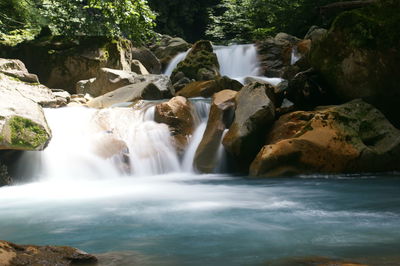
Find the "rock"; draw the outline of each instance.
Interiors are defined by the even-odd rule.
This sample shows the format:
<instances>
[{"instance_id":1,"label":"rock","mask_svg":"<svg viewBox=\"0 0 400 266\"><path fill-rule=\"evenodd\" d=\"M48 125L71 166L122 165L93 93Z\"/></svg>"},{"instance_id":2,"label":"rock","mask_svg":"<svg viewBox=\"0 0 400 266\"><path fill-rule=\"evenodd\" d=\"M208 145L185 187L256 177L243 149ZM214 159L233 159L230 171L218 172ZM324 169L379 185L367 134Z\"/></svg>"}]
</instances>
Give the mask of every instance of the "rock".
<instances>
[{"instance_id":1,"label":"rock","mask_svg":"<svg viewBox=\"0 0 400 266\"><path fill-rule=\"evenodd\" d=\"M181 38L177 37L173 38L167 35L162 35L164 36L161 36L160 40L151 46L150 45L150 50L155 54L160 61L162 65L162 69L166 69L167 66L172 59L178 54L182 52L186 52L191 46L191 45Z\"/></svg>"},{"instance_id":2,"label":"rock","mask_svg":"<svg viewBox=\"0 0 400 266\"><path fill-rule=\"evenodd\" d=\"M182 152L186 146L189 138L192 134L194 130L194 120L193 107L190 101L185 98L181 96L177 96L166 102L156 105L155 110L155 121L159 123L164 123L169 127L178 151Z\"/></svg>"},{"instance_id":3,"label":"rock","mask_svg":"<svg viewBox=\"0 0 400 266\"><path fill-rule=\"evenodd\" d=\"M51 133L43 113L41 106L37 103L26 97L13 87L3 86L4 82L4 78L0 75L0 150L6 149L25 150L41 150L45 148L51 137Z\"/></svg>"},{"instance_id":4,"label":"rock","mask_svg":"<svg viewBox=\"0 0 400 266\"><path fill-rule=\"evenodd\" d=\"M7 166L0 163L0 187L4 186L11 185L12 181L10 176L8 172Z\"/></svg>"},{"instance_id":5,"label":"rock","mask_svg":"<svg viewBox=\"0 0 400 266\"><path fill-rule=\"evenodd\" d=\"M44 37L22 43L7 51L8 57L17 58L23 61L30 71L38 75L42 83L51 88L64 89L71 93L75 93L75 86L78 81L93 78L101 68L105 67L109 68L131 71L131 54L132 46L131 42L125 39L113 39L105 37L93 36L75 36L71 39L60 36L52 36L50 37Z\"/></svg>"},{"instance_id":6,"label":"rock","mask_svg":"<svg viewBox=\"0 0 400 266\"><path fill-rule=\"evenodd\" d=\"M78 94L85 94L87 93L93 97L97 97L105 94L112 91L130 84L134 84L135 82L134 77L136 74L132 72L128 71L119 70L106 68L101 68L94 79L79 81L76 86L76 90Z\"/></svg>"},{"instance_id":7,"label":"rock","mask_svg":"<svg viewBox=\"0 0 400 266\"><path fill-rule=\"evenodd\" d=\"M21 61L17 60L1 59L0 57L0 87L6 88L17 91L25 97L30 99L44 107L57 107L66 105L67 99L60 95L56 95L48 88L36 82L38 78L31 80L35 82L27 82L28 78L26 78L33 74L28 73L25 66ZM9 73L13 73L12 75ZM22 80L18 78L22 78Z\"/></svg>"},{"instance_id":8,"label":"rock","mask_svg":"<svg viewBox=\"0 0 400 266\"><path fill-rule=\"evenodd\" d=\"M341 103L358 98L361 98L379 108L395 126L400 127L400 118L398 114L398 107L400 103L400 76L398 72L400 59L400 32L398 28L400 17L398 10L400 6L400 2L396 1L379 1L379 5L371 5L365 8L343 13L336 18L332 27L323 39L313 46L310 55L312 65L320 74L326 84L326 86Z\"/></svg>"},{"instance_id":9,"label":"rock","mask_svg":"<svg viewBox=\"0 0 400 266\"><path fill-rule=\"evenodd\" d=\"M266 130L273 122L275 118L274 89L271 85L254 82L244 86L240 92L236 96L236 108L234 120L223 140L223 144L225 148L237 161L238 169L242 171L250 164L261 147L263 142L263 136Z\"/></svg>"},{"instance_id":10,"label":"rock","mask_svg":"<svg viewBox=\"0 0 400 266\"><path fill-rule=\"evenodd\" d=\"M138 74L142 75L146 75L151 74L148 71L140 61L136 60L132 60L131 67L131 71Z\"/></svg>"},{"instance_id":11,"label":"rock","mask_svg":"<svg viewBox=\"0 0 400 266\"><path fill-rule=\"evenodd\" d=\"M23 82L34 83L39 83L38 77L36 75L29 73L24 64L19 60L6 59L0 58L0 73L2 73L9 76L17 79Z\"/></svg>"},{"instance_id":12,"label":"rock","mask_svg":"<svg viewBox=\"0 0 400 266\"><path fill-rule=\"evenodd\" d=\"M319 26L312 26L308 31L305 36L304 39L312 40L311 41L312 43L316 43L322 40L328 32L326 29L318 27Z\"/></svg>"},{"instance_id":13,"label":"rock","mask_svg":"<svg viewBox=\"0 0 400 266\"><path fill-rule=\"evenodd\" d=\"M215 79L220 76L219 69L219 65L217 57L215 53L213 53L213 48L210 41L197 41L187 55L184 60L179 63L172 73L171 80L176 81L175 75L182 71L185 77L198 81L202 81Z\"/></svg>"},{"instance_id":14,"label":"rock","mask_svg":"<svg viewBox=\"0 0 400 266\"><path fill-rule=\"evenodd\" d=\"M368 266L368 265L350 261L334 259L322 257L306 257L304 258L282 259L266 263L268 264L266 265L273 266Z\"/></svg>"},{"instance_id":15,"label":"rock","mask_svg":"<svg viewBox=\"0 0 400 266\"><path fill-rule=\"evenodd\" d=\"M218 78L214 80L204 81L200 81L192 82L188 84L175 95L183 96L187 98L196 97L205 97L207 98L212 96L213 94L223 90L230 90L239 91L243 86L239 81L231 79L225 76L224 77Z\"/></svg>"},{"instance_id":16,"label":"rock","mask_svg":"<svg viewBox=\"0 0 400 266\"><path fill-rule=\"evenodd\" d=\"M214 94L206 129L202 139L196 151L194 161L194 165L197 170L203 173L213 173L218 165L218 152L223 134L226 129L229 128L233 120L235 108L235 97L238 92L231 90L223 90Z\"/></svg>"},{"instance_id":17,"label":"rock","mask_svg":"<svg viewBox=\"0 0 400 266\"><path fill-rule=\"evenodd\" d=\"M152 74L161 74L161 64L158 58L148 49L144 47L140 47L142 48L133 48L132 51L132 59L140 61L148 71ZM136 72L133 70L132 70L132 71Z\"/></svg>"},{"instance_id":18,"label":"rock","mask_svg":"<svg viewBox=\"0 0 400 266\"><path fill-rule=\"evenodd\" d=\"M141 82L125 86L88 101L87 106L94 108L105 108L110 107L117 104L129 102L133 102L141 99L150 100L158 100L163 99L163 93L155 83L151 82Z\"/></svg>"},{"instance_id":19,"label":"rock","mask_svg":"<svg viewBox=\"0 0 400 266\"><path fill-rule=\"evenodd\" d=\"M327 107L322 107L310 112L300 111L287 114L281 117L274 125L267 138L267 145L263 147L251 165L249 173L253 176L277 176L291 174L320 173L341 173L386 171L399 170L398 159L400 155L400 132L377 109L361 100L355 100L342 105Z\"/></svg>"},{"instance_id":20,"label":"rock","mask_svg":"<svg viewBox=\"0 0 400 266\"><path fill-rule=\"evenodd\" d=\"M97 258L93 256L75 248L63 246L44 246L22 245L16 245L16 244L4 241L0 241L0 265L6 266L27 265L55 265L59 266L80 265L91 265L93 266L97 264Z\"/></svg>"},{"instance_id":21,"label":"rock","mask_svg":"<svg viewBox=\"0 0 400 266\"><path fill-rule=\"evenodd\" d=\"M79 81L76 86L76 89L79 94L88 94L93 97L97 97L116 90L117 89L128 85L142 83L142 82L153 83L162 93L162 97L169 98L172 94L172 88L171 83L168 76L162 75L138 75L132 72L127 71L104 68L102 68L94 79Z\"/></svg>"},{"instance_id":22,"label":"rock","mask_svg":"<svg viewBox=\"0 0 400 266\"><path fill-rule=\"evenodd\" d=\"M292 51L301 40L293 36L283 33L278 33L275 37L271 37L257 43L257 48L263 71L263 75L269 77L277 77L282 78L287 70L291 66L292 58Z\"/></svg>"}]
</instances>

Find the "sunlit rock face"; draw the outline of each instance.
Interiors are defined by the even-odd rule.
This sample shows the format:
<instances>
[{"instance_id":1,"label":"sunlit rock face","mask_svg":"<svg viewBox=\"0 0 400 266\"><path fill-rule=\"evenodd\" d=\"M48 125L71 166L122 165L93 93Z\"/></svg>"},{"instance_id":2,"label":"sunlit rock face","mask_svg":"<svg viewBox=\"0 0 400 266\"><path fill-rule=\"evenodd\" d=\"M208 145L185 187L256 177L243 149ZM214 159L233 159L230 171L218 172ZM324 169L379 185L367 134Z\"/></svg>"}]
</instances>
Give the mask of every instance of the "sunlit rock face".
<instances>
[{"instance_id":1,"label":"sunlit rock face","mask_svg":"<svg viewBox=\"0 0 400 266\"><path fill-rule=\"evenodd\" d=\"M300 111L287 114L281 117L274 125L267 138L267 145L263 147L250 167L250 174L254 176L281 176L291 174L318 173L369 172L399 170L398 158L400 154L400 132L385 118L383 114L372 106L361 100L355 100L346 104L329 107L322 107L310 112Z\"/></svg>"}]
</instances>

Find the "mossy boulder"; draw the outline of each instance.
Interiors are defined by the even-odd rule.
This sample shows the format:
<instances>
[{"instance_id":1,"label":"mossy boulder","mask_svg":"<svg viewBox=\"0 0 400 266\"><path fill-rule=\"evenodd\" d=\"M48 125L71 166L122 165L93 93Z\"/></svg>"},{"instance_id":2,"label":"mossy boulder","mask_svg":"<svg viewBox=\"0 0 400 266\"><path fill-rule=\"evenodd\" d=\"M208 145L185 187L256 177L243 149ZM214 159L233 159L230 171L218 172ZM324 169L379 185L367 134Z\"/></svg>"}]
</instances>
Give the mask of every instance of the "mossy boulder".
<instances>
[{"instance_id":1,"label":"mossy boulder","mask_svg":"<svg viewBox=\"0 0 400 266\"><path fill-rule=\"evenodd\" d=\"M313 111L306 112L302 111L295 112L284 115L274 124L267 137L266 144L260 151L250 167L250 175L259 177L282 176L293 174L322 173L338 173L371 172L400 170L399 160L400 152L400 132L387 120L383 114L371 105L361 100L355 100L339 106L321 107Z\"/></svg>"},{"instance_id":2,"label":"mossy boulder","mask_svg":"<svg viewBox=\"0 0 400 266\"><path fill-rule=\"evenodd\" d=\"M211 80L216 78L220 76L219 69L219 65L217 57L213 50L211 42L203 40L196 42L183 61L179 63L172 73L171 78L172 82L176 80L175 76L179 73L183 73L186 78L193 80L200 81Z\"/></svg>"},{"instance_id":3,"label":"mossy boulder","mask_svg":"<svg viewBox=\"0 0 400 266\"><path fill-rule=\"evenodd\" d=\"M63 89L75 94L75 86L78 81L93 78L101 68L105 67L124 70L131 70L132 53L132 45L130 41L125 39L113 39L106 37L78 36L69 38L60 36L44 36L31 41L24 42L14 47L6 49L3 53L7 58L16 58L22 60L31 72L37 74L41 82L45 85L51 88Z\"/></svg>"},{"instance_id":4,"label":"mossy boulder","mask_svg":"<svg viewBox=\"0 0 400 266\"><path fill-rule=\"evenodd\" d=\"M400 33L398 25L400 24L400 1L379 1L378 4L361 9L345 12L337 17L328 33L317 44L313 44L310 55L311 64L320 74L328 88L339 102L345 102L357 98L361 98L379 108L396 126L400 126L400 118L398 114L398 107L400 103L400 77L399 73L400 63Z\"/></svg>"},{"instance_id":5,"label":"mossy boulder","mask_svg":"<svg viewBox=\"0 0 400 266\"><path fill-rule=\"evenodd\" d=\"M0 87L0 150L8 149L9 150L41 150L45 148L51 137L51 133L40 105L30 99L26 98L17 91L6 87Z\"/></svg>"},{"instance_id":6,"label":"mossy boulder","mask_svg":"<svg viewBox=\"0 0 400 266\"><path fill-rule=\"evenodd\" d=\"M192 46L183 39L178 37L172 37L167 35L163 35L150 46L150 49L155 55L159 60L163 69L165 70L172 59L181 52L185 52Z\"/></svg>"}]
</instances>

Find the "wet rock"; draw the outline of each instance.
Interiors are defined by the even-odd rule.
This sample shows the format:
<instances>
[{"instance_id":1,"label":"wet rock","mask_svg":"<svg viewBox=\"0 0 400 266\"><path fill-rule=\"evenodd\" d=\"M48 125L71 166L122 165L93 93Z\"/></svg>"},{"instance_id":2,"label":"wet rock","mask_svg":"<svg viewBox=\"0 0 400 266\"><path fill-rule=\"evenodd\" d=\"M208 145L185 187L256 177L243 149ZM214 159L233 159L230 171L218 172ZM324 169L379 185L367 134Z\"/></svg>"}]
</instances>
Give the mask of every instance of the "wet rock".
<instances>
[{"instance_id":1,"label":"wet rock","mask_svg":"<svg viewBox=\"0 0 400 266\"><path fill-rule=\"evenodd\" d=\"M0 241L0 265L7 266L37 265L55 265L59 266L82 265L92 266L97 265L97 258L94 256L72 247L50 246L17 245L6 241Z\"/></svg>"},{"instance_id":2,"label":"wet rock","mask_svg":"<svg viewBox=\"0 0 400 266\"><path fill-rule=\"evenodd\" d=\"M312 26L308 31L305 36L304 39L312 40L311 41L312 43L316 43L322 40L328 32L326 29L318 27L319 26Z\"/></svg>"},{"instance_id":3,"label":"wet rock","mask_svg":"<svg viewBox=\"0 0 400 266\"><path fill-rule=\"evenodd\" d=\"M38 75L41 82L48 87L67 90L71 93L75 93L75 86L78 81L93 78L101 68L105 67L110 68L130 71L131 63L131 55L132 45L130 41L125 39L113 39L105 37L93 36L75 36L71 39L66 37L58 36L47 36L22 43L13 48L10 48L7 52L8 57L16 58L22 60L30 71Z\"/></svg>"},{"instance_id":4,"label":"wet rock","mask_svg":"<svg viewBox=\"0 0 400 266\"><path fill-rule=\"evenodd\" d=\"M230 127L233 120L235 108L235 98L238 92L231 90L223 90L214 94L206 129L202 139L196 151L194 161L194 165L197 170L203 173L213 173L218 165L218 154L221 141L225 130Z\"/></svg>"},{"instance_id":5,"label":"wet rock","mask_svg":"<svg viewBox=\"0 0 400 266\"><path fill-rule=\"evenodd\" d=\"M162 66L162 69L166 69L167 66L172 59L178 54L182 52L186 52L191 46L191 45L181 38L177 37L174 38L170 36L166 35L162 35L158 41L154 44L150 46L150 49L156 56L160 61Z\"/></svg>"},{"instance_id":6,"label":"wet rock","mask_svg":"<svg viewBox=\"0 0 400 266\"><path fill-rule=\"evenodd\" d=\"M202 81L215 79L220 76L219 69L219 65L217 57L215 53L213 53L213 47L209 41L197 41L187 55L184 60L179 63L172 73L171 80L176 81L175 75L183 73L185 77L198 81Z\"/></svg>"},{"instance_id":7,"label":"wet rock","mask_svg":"<svg viewBox=\"0 0 400 266\"><path fill-rule=\"evenodd\" d=\"M42 107L28 97L25 97L20 91L9 84L13 85L9 80L0 74L0 150L6 149L27 150L40 150L44 149L51 137L51 133L43 113Z\"/></svg>"},{"instance_id":8,"label":"wet rock","mask_svg":"<svg viewBox=\"0 0 400 266\"><path fill-rule=\"evenodd\" d=\"M172 135L176 146L178 151L183 151L187 144L189 138L192 134L194 130L194 113L193 106L189 100L181 96L177 96L166 102L156 105L155 112L155 121L159 123L163 123L169 126Z\"/></svg>"},{"instance_id":9,"label":"wet rock","mask_svg":"<svg viewBox=\"0 0 400 266\"><path fill-rule=\"evenodd\" d=\"M300 111L287 114L281 117L274 125L267 138L267 145L263 147L250 167L250 174L254 176L276 176L292 174L319 173L344 173L390 171L399 169L398 160L400 153L400 132L377 109L361 100L356 100L339 106L322 107L310 112Z\"/></svg>"},{"instance_id":10,"label":"wet rock","mask_svg":"<svg viewBox=\"0 0 400 266\"><path fill-rule=\"evenodd\" d=\"M328 88L341 103L358 98L361 98L375 106L383 112L389 120L398 127L400 126L400 118L398 114L398 107L400 103L400 77L398 73L400 58L400 34L398 28L400 17L398 10L400 6L400 1L378 1L378 4L346 12L338 16L327 34L317 44L312 46L310 57L312 65L321 75Z\"/></svg>"},{"instance_id":11,"label":"wet rock","mask_svg":"<svg viewBox=\"0 0 400 266\"><path fill-rule=\"evenodd\" d=\"M1 164L1 161L0 164L0 187L4 186L11 185L12 181L10 176L8 172L8 169L6 165Z\"/></svg>"},{"instance_id":12,"label":"wet rock","mask_svg":"<svg viewBox=\"0 0 400 266\"><path fill-rule=\"evenodd\" d=\"M195 97L203 97L207 98L212 96L213 94L223 90L230 90L239 91L243 86L239 81L231 79L225 76L224 77L218 78L214 80L204 81L200 81L192 82L188 84L175 95L183 96L188 98Z\"/></svg>"},{"instance_id":13,"label":"wet rock","mask_svg":"<svg viewBox=\"0 0 400 266\"><path fill-rule=\"evenodd\" d=\"M161 74L161 64L159 60L149 49L144 47L139 47L141 48L132 48L132 59L140 61L148 71L152 74ZM135 72L133 69L131 70Z\"/></svg>"},{"instance_id":14,"label":"wet rock","mask_svg":"<svg viewBox=\"0 0 400 266\"><path fill-rule=\"evenodd\" d=\"M263 137L267 128L272 124L275 118L274 89L271 85L254 82L244 86L236 96L236 108L234 120L223 140L223 144L226 150L236 159L238 168L240 170L244 172L261 147L263 142Z\"/></svg>"}]
</instances>

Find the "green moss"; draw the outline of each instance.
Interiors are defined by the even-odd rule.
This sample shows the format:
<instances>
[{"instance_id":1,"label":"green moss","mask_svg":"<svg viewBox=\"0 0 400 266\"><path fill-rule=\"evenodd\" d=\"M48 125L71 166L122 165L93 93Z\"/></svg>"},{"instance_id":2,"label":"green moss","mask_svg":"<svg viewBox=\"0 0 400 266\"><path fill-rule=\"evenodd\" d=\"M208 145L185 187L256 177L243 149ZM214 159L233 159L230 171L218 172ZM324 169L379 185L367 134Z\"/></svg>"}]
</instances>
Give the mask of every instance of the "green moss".
<instances>
[{"instance_id":1,"label":"green moss","mask_svg":"<svg viewBox=\"0 0 400 266\"><path fill-rule=\"evenodd\" d=\"M28 119L21 117L15 116L10 119L8 124L10 129L11 141L11 146L16 147L27 149L36 149L43 145L48 141L49 137L48 133L43 127L36 123Z\"/></svg>"}]
</instances>

